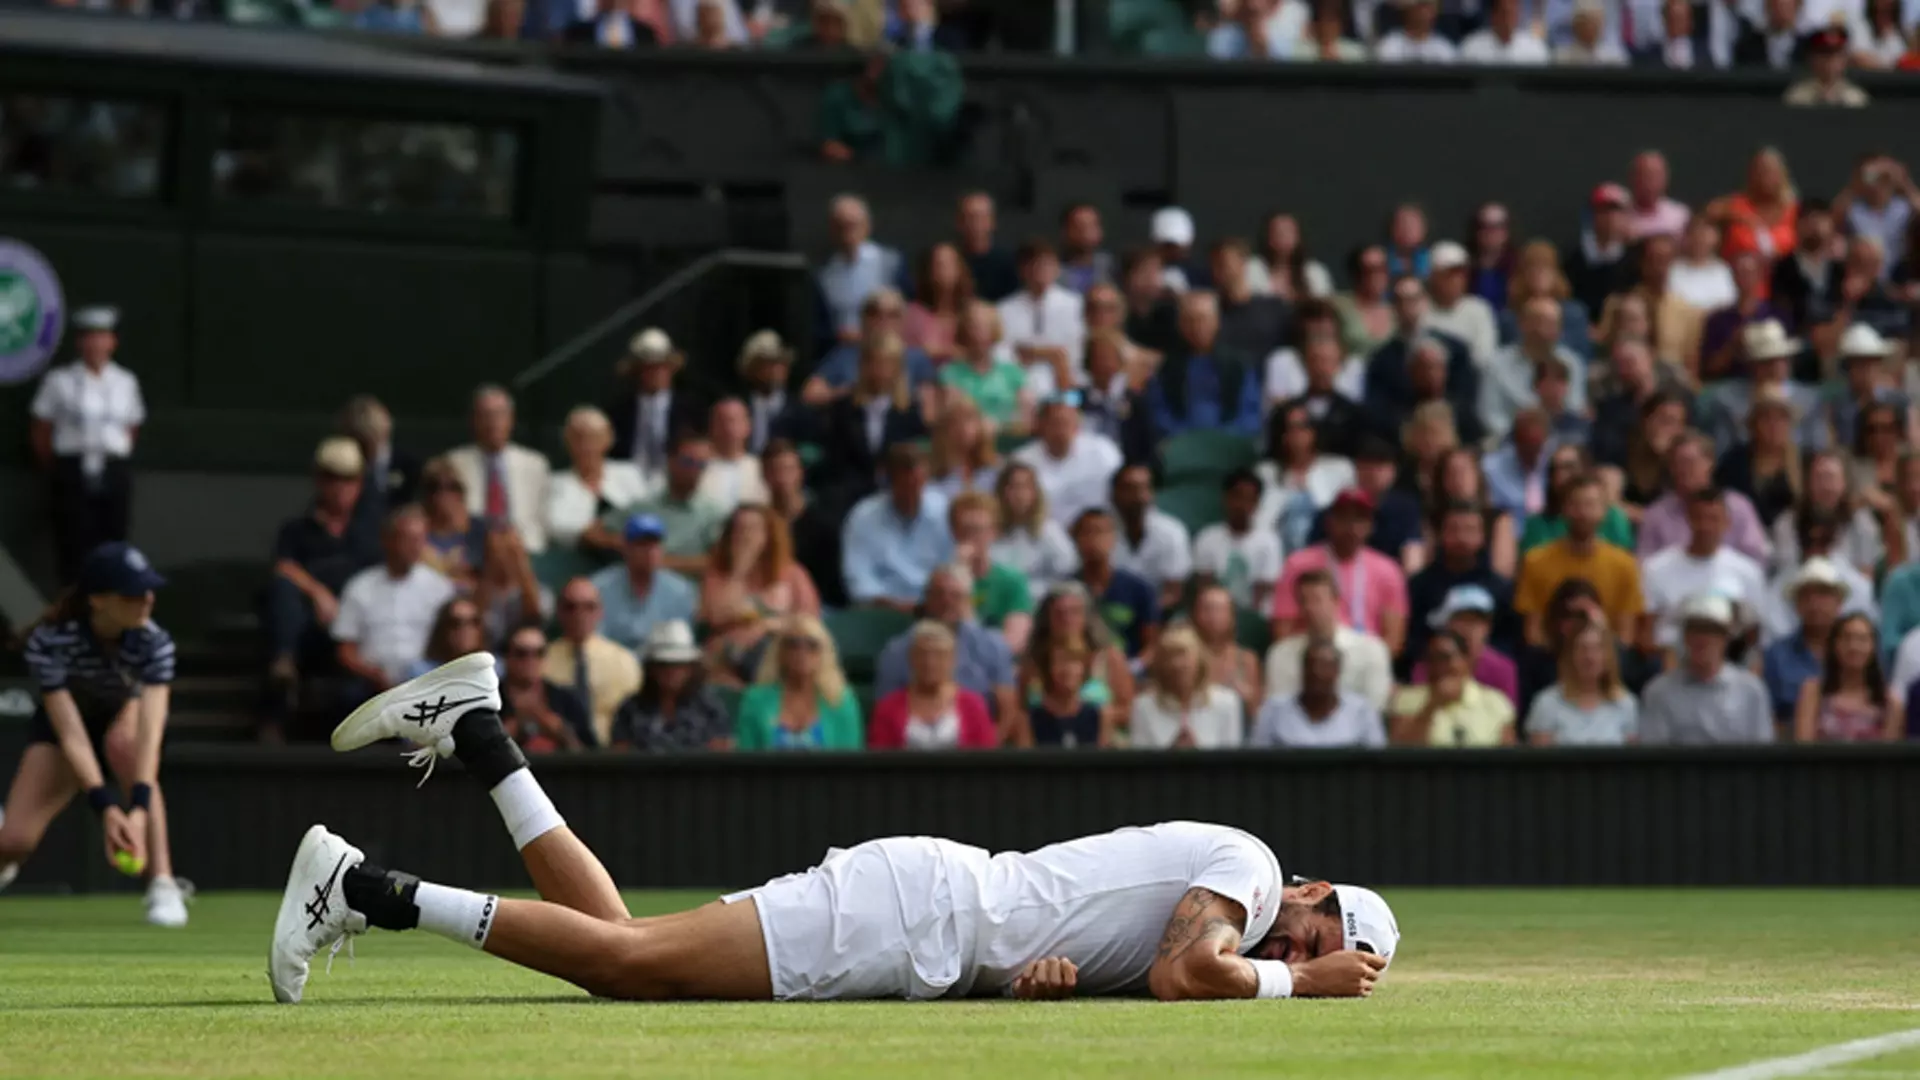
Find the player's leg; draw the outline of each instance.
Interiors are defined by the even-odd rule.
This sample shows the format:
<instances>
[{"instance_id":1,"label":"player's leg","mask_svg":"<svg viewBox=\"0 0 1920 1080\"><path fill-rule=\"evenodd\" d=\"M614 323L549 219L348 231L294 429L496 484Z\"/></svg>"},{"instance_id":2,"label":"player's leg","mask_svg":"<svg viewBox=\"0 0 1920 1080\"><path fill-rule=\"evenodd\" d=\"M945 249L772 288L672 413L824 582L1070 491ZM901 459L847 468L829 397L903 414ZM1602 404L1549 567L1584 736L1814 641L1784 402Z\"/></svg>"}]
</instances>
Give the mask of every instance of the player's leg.
<instances>
[{"instance_id":1,"label":"player's leg","mask_svg":"<svg viewBox=\"0 0 1920 1080\"><path fill-rule=\"evenodd\" d=\"M630 914L608 871L584 843L568 828L535 778L520 747L506 735L497 710L485 707L464 713L453 729L454 753L483 788L488 791L521 854L525 867L542 899L602 920L624 922Z\"/></svg>"},{"instance_id":2,"label":"player's leg","mask_svg":"<svg viewBox=\"0 0 1920 1080\"><path fill-rule=\"evenodd\" d=\"M18 874L18 866L36 849L48 826L79 791L79 785L58 746L47 741L32 741L27 744L9 789L4 807L4 819L0 821L0 888L4 888Z\"/></svg>"},{"instance_id":3,"label":"player's leg","mask_svg":"<svg viewBox=\"0 0 1920 1080\"><path fill-rule=\"evenodd\" d=\"M187 925L186 892L174 876L164 795L156 775L148 803L147 873L148 889L145 899L146 915L149 922L163 927L176 928ZM128 709L108 730L102 741L103 760L118 780L123 791L130 791L137 775L137 706Z\"/></svg>"},{"instance_id":4,"label":"player's leg","mask_svg":"<svg viewBox=\"0 0 1920 1080\"><path fill-rule=\"evenodd\" d=\"M429 748L456 756L495 802L541 898L600 919L625 922L630 916L608 872L590 850L572 833L530 771L524 754L505 733L498 714L500 702L493 657L480 653L461 658L381 694L357 708L333 733L332 744L336 750L351 750L393 737L407 738Z\"/></svg>"},{"instance_id":5,"label":"player's leg","mask_svg":"<svg viewBox=\"0 0 1920 1080\"><path fill-rule=\"evenodd\" d=\"M420 929L478 948L515 963L569 981L597 995L632 1000L705 999L762 1000L772 997L772 979L753 903L713 904L674 916L614 923L550 902L510 900L439 885L366 864L358 849L316 825L300 845L281 908L268 967L277 1000L296 1003L302 996L312 956L369 926L398 931Z\"/></svg>"}]
</instances>

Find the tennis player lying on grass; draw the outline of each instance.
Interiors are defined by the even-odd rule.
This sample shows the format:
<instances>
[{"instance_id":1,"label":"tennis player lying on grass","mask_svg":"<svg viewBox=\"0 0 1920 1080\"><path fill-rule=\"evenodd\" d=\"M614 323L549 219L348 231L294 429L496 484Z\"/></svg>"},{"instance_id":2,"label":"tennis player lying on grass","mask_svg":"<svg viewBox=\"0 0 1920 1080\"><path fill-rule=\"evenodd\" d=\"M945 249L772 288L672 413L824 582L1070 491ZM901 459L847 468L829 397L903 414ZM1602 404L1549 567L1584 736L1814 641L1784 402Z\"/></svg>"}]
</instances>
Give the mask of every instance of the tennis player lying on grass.
<instances>
[{"instance_id":1,"label":"tennis player lying on grass","mask_svg":"<svg viewBox=\"0 0 1920 1080\"><path fill-rule=\"evenodd\" d=\"M501 726L494 658L483 653L462 658L367 701L334 731L333 746L346 751L398 736L420 743L416 766L451 752L490 792L543 900L511 900L438 885L368 864L359 850L316 824L296 854L270 948L269 973L278 1001L299 1002L316 953L368 928L428 930L609 998L770 1000L923 999L1003 994L1032 999L1148 991L1160 1000L1367 996L1392 957L1400 934L1386 902L1371 890L1317 881L1286 884L1276 858L1263 842L1234 828L1183 822L1124 829L1023 853L994 854L956 842L923 837L883 839L828 853L821 865L680 914L633 920L603 865L565 825Z\"/></svg>"}]
</instances>

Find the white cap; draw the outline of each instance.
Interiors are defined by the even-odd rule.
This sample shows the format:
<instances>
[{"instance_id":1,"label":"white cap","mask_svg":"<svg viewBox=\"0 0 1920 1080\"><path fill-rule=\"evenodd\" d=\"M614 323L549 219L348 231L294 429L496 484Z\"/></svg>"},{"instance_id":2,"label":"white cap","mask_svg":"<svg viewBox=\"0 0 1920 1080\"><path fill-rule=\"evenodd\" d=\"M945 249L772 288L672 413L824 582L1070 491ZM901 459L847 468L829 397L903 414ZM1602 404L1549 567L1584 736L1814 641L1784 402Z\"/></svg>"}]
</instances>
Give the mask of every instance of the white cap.
<instances>
[{"instance_id":1,"label":"white cap","mask_svg":"<svg viewBox=\"0 0 1920 1080\"><path fill-rule=\"evenodd\" d=\"M1433 245L1430 252L1430 272L1438 272L1466 267L1468 263L1468 254L1461 244L1451 241L1442 241Z\"/></svg>"},{"instance_id":2,"label":"white cap","mask_svg":"<svg viewBox=\"0 0 1920 1080\"><path fill-rule=\"evenodd\" d=\"M1181 247L1190 247L1194 242L1196 231L1192 217L1184 208L1169 205L1154 213L1151 225L1151 237L1154 243L1172 244Z\"/></svg>"},{"instance_id":3,"label":"white cap","mask_svg":"<svg viewBox=\"0 0 1920 1080\"><path fill-rule=\"evenodd\" d=\"M117 326L119 312L115 307L100 305L79 308L72 316L72 326L79 331L113 331Z\"/></svg>"},{"instance_id":4,"label":"white cap","mask_svg":"<svg viewBox=\"0 0 1920 1080\"><path fill-rule=\"evenodd\" d=\"M1731 631L1735 622L1735 612L1732 602L1724 596L1711 593L1702 593L1693 596L1684 602L1681 609L1682 623L1706 622L1715 625L1724 630Z\"/></svg>"},{"instance_id":5,"label":"white cap","mask_svg":"<svg viewBox=\"0 0 1920 1080\"><path fill-rule=\"evenodd\" d=\"M631 355L642 364L647 364L671 362L675 357L671 338L661 328L646 328L632 339L629 348Z\"/></svg>"},{"instance_id":6,"label":"white cap","mask_svg":"<svg viewBox=\"0 0 1920 1080\"><path fill-rule=\"evenodd\" d=\"M363 474L365 466L363 454L357 442L345 436L333 436L322 440L316 449L314 464L318 471L337 477L359 477Z\"/></svg>"},{"instance_id":7,"label":"white cap","mask_svg":"<svg viewBox=\"0 0 1920 1080\"><path fill-rule=\"evenodd\" d=\"M1841 357L1886 357L1892 352L1891 347L1886 341L1872 326L1862 323L1855 323L1847 329L1840 342L1839 350Z\"/></svg>"},{"instance_id":8,"label":"white cap","mask_svg":"<svg viewBox=\"0 0 1920 1080\"><path fill-rule=\"evenodd\" d=\"M738 367L743 372L748 371L755 364L763 361L791 363L792 353L785 345L777 332L770 329L763 329L752 335L743 345L738 361Z\"/></svg>"},{"instance_id":9,"label":"white cap","mask_svg":"<svg viewBox=\"0 0 1920 1080\"><path fill-rule=\"evenodd\" d=\"M1342 908L1343 948L1350 950L1360 949L1381 956L1390 962L1396 952L1400 936L1396 920L1389 906L1378 893L1363 887L1342 884L1333 886Z\"/></svg>"},{"instance_id":10,"label":"white cap","mask_svg":"<svg viewBox=\"0 0 1920 1080\"><path fill-rule=\"evenodd\" d=\"M1429 627L1436 629L1443 627L1457 614L1472 612L1492 616L1497 607L1495 599L1490 591L1479 585L1468 584L1455 586L1446 593L1441 605L1429 618Z\"/></svg>"},{"instance_id":11,"label":"white cap","mask_svg":"<svg viewBox=\"0 0 1920 1080\"><path fill-rule=\"evenodd\" d=\"M676 663L691 663L700 661L703 654L696 644L689 624L683 620L670 620L652 628L646 638L642 651L645 662Z\"/></svg>"},{"instance_id":12,"label":"white cap","mask_svg":"<svg viewBox=\"0 0 1920 1080\"><path fill-rule=\"evenodd\" d=\"M1777 359L1797 355L1803 344L1797 339L1788 336L1782 324L1776 319L1767 319L1749 325L1742 333L1742 343L1747 359L1756 361Z\"/></svg>"},{"instance_id":13,"label":"white cap","mask_svg":"<svg viewBox=\"0 0 1920 1080\"><path fill-rule=\"evenodd\" d=\"M1836 590L1843 604L1850 592L1850 586L1841 577L1835 564L1825 556L1816 556L1806 560L1791 581L1789 594L1796 597L1804 587L1823 587Z\"/></svg>"}]
</instances>

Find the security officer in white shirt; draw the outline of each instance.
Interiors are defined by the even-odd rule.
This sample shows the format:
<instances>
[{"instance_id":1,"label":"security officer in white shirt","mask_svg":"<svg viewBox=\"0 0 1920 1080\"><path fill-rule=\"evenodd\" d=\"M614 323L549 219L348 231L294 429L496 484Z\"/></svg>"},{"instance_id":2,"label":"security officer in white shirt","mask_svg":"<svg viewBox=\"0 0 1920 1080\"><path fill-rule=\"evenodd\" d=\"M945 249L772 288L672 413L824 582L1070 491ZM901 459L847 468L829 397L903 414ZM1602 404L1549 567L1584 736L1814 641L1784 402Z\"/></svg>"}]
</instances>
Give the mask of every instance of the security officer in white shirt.
<instances>
[{"instance_id":1,"label":"security officer in white shirt","mask_svg":"<svg viewBox=\"0 0 1920 1080\"><path fill-rule=\"evenodd\" d=\"M136 435L146 416L138 378L112 360L117 347L118 311L107 306L78 309L72 321L79 360L48 372L31 404L33 449L39 462L49 473L57 565L62 584L74 581L84 555L102 543L127 540L132 492L130 462Z\"/></svg>"}]
</instances>

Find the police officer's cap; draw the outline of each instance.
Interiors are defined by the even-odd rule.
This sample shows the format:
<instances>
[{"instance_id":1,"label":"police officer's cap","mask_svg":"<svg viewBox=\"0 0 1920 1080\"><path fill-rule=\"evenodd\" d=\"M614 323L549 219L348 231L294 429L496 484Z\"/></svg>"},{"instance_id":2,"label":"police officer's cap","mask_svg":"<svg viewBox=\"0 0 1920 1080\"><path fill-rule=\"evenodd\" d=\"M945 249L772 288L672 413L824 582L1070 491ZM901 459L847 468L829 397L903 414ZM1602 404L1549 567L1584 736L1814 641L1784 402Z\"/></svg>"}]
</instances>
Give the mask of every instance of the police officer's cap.
<instances>
[{"instance_id":1,"label":"police officer's cap","mask_svg":"<svg viewBox=\"0 0 1920 1080\"><path fill-rule=\"evenodd\" d=\"M77 309L73 316L72 324L77 331L112 331L116 329L119 317L119 310L111 306L95 305Z\"/></svg>"}]
</instances>

